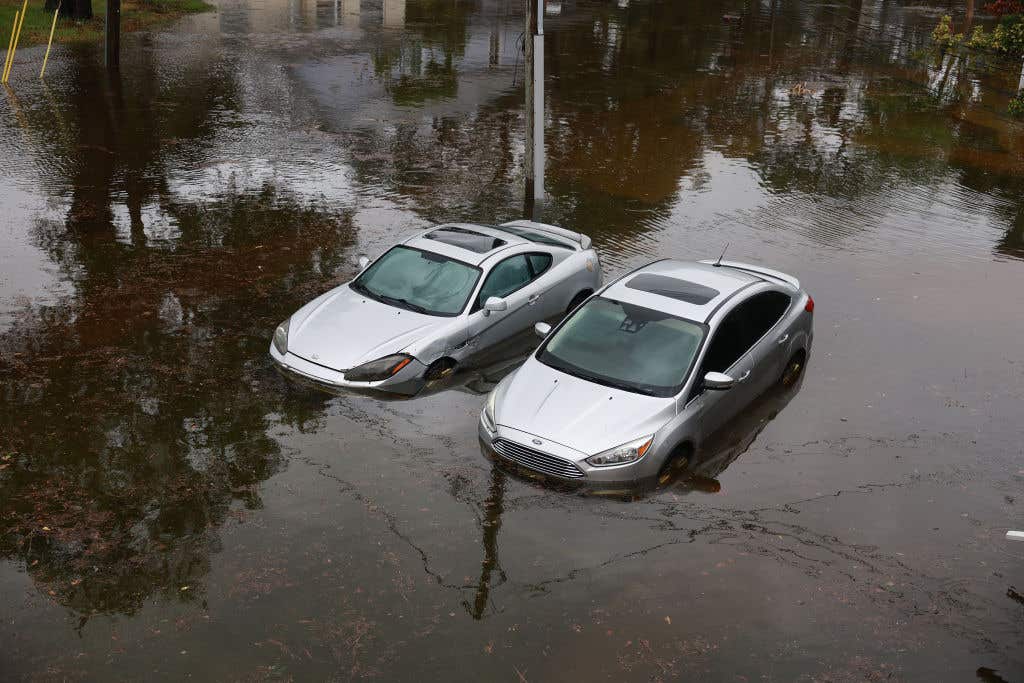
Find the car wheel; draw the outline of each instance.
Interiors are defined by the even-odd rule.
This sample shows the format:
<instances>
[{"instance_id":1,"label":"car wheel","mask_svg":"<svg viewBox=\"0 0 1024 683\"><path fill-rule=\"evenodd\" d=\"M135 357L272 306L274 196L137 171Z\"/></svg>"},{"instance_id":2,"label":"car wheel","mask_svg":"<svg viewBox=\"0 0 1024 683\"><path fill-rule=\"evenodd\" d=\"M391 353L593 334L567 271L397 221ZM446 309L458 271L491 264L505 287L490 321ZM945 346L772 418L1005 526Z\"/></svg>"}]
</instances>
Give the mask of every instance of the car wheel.
<instances>
[{"instance_id":1,"label":"car wheel","mask_svg":"<svg viewBox=\"0 0 1024 683\"><path fill-rule=\"evenodd\" d=\"M693 455L693 448L688 444L684 444L674 450L672 454L666 459L659 472L657 482L659 485L663 485L677 477L689 467L692 465Z\"/></svg>"},{"instance_id":2,"label":"car wheel","mask_svg":"<svg viewBox=\"0 0 1024 683\"><path fill-rule=\"evenodd\" d=\"M791 387L796 383L803 371L806 358L806 353L802 350L795 353L788 362L781 376L780 381L784 387Z\"/></svg>"},{"instance_id":3,"label":"car wheel","mask_svg":"<svg viewBox=\"0 0 1024 683\"><path fill-rule=\"evenodd\" d=\"M424 377L427 381L432 381L444 379L449 377L454 373L458 363L453 358L444 357L433 362L426 370Z\"/></svg>"}]
</instances>

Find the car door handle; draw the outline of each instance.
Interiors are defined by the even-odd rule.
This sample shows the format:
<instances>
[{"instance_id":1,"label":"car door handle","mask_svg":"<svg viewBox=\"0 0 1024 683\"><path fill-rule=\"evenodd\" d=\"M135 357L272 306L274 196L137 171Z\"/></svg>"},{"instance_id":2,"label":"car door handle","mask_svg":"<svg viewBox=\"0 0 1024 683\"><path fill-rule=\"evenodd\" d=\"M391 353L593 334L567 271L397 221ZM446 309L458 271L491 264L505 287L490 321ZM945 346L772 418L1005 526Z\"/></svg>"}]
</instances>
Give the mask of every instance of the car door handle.
<instances>
[{"instance_id":1,"label":"car door handle","mask_svg":"<svg viewBox=\"0 0 1024 683\"><path fill-rule=\"evenodd\" d=\"M538 299L539 301L540 296L539 294L535 294L535 295L530 296L528 300L528 305L532 306L537 303Z\"/></svg>"},{"instance_id":2,"label":"car door handle","mask_svg":"<svg viewBox=\"0 0 1024 683\"><path fill-rule=\"evenodd\" d=\"M785 334L777 340L777 344L782 345L786 343L789 339L789 333Z\"/></svg>"},{"instance_id":3,"label":"car door handle","mask_svg":"<svg viewBox=\"0 0 1024 683\"><path fill-rule=\"evenodd\" d=\"M748 379L752 371L748 370L742 374L739 378L735 381L739 383L743 382Z\"/></svg>"}]
</instances>

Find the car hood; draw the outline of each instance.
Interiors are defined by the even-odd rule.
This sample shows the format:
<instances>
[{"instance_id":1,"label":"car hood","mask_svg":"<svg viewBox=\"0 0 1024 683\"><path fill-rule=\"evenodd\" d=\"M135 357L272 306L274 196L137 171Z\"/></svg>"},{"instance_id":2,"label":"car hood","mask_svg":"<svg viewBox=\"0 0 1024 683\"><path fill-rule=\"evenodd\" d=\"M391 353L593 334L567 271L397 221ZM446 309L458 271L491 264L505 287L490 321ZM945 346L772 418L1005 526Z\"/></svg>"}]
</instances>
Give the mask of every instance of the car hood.
<instances>
[{"instance_id":1,"label":"car hood","mask_svg":"<svg viewBox=\"0 0 1024 683\"><path fill-rule=\"evenodd\" d=\"M499 388L495 403L495 417L498 424L535 435L579 451L588 456L654 433L675 415L675 398L651 397L596 384L553 369L531 358Z\"/></svg>"},{"instance_id":2,"label":"car hood","mask_svg":"<svg viewBox=\"0 0 1024 683\"><path fill-rule=\"evenodd\" d=\"M289 326L288 351L305 359L330 368L343 371L373 360L401 351L411 344L442 325L447 319L422 314L385 304L355 292L347 285L343 285L312 301L292 316Z\"/></svg>"}]
</instances>

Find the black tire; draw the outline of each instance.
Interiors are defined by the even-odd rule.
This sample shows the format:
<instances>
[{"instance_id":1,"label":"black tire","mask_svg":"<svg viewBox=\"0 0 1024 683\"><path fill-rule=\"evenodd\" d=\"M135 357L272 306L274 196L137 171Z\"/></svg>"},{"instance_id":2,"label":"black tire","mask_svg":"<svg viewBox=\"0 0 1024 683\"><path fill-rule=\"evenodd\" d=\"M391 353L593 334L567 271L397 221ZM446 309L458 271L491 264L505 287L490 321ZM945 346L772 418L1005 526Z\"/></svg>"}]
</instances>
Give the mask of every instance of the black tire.
<instances>
[{"instance_id":1,"label":"black tire","mask_svg":"<svg viewBox=\"0 0 1024 683\"><path fill-rule=\"evenodd\" d=\"M788 388L794 386L800 378L806 363L806 353L803 349L793 355L787 363L783 371L779 381L782 386Z\"/></svg>"},{"instance_id":2,"label":"black tire","mask_svg":"<svg viewBox=\"0 0 1024 683\"><path fill-rule=\"evenodd\" d=\"M433 362L427 369L424 375L424 379L428 381L434 381L447 378L454 374L457 367L457 362L453 359L448 357L444 357Z\"/></svg>"},{"instance_id":3,"label":"black tire","mask_svg":"<svg viewBox=\"0 0 1024 683\"><path fill-rule=\"evenodd\" d=\"M565 312L566 316L570 313L593 293L585 290L576 294L569 304Z\"/></svg>"},{"instance_id":4,"label":"black tire","mask_svg":"<svg viewBox=\"0 0 1024 683\"><path fill-rule=\"evenodd\" d=\"M672 477L677 475L686 469L692 466L693 456L693 447L689 444L682 444L673 451L662 466L657 477L657 481L659 485L667 483Z\"/></svg>"}]
</instances>

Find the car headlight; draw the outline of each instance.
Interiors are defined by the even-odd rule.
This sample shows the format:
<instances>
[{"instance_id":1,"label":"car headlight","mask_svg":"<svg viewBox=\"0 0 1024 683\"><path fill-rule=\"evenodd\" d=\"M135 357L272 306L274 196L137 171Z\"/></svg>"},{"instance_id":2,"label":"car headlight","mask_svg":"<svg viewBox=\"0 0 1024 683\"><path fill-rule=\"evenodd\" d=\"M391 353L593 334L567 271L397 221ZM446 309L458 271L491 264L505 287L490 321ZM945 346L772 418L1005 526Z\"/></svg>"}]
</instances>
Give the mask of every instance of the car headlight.
<instances>
[{"instance_id":1,"label":"car headlight","mask_svg":"<svg viewBox=\"0 0 1024 683\"><path fill-rule=\"evenodd\" d=\"M496 390L493 390L489 395L486 402L485 407L482 413L482 418L485 426L489 432L494 433L496 430L495 405L496 399Z\"/></svg>"},{"instance_id":2,"label":"car headlight","mask_svg":"<svg viewBox=\"0 0 1024 683\"><path fill-rule=\"evenodd\" d=\"M396 374L413 360L411 356L403 354L395 354L363 364L344 373L344 379L352 381L378 381L388 379Z\"/></svg>"},{"instance_id":3,"label":"car headlight","mask_svg":"<svg viewBox=\"0 0 1024 683\"><path fill-rule=\"evenodd\" d=\"M622 445L587 458L586 462L594 466L601 467L625 464L640 460L650 447L653 441L653 436L648 436Z\"/></svg>"},{"instance_id":4,"label":"car headlight","mask_svg":"<svg viewBox=\"0 0 1024 683\"><path fill-rule=\"evenodd\" d=\"M279 325L275 330L273 337L273 344L274 346L280 354L285 355L288 349L288 339L290 318Z\"/></svg>"}]
</instances>

